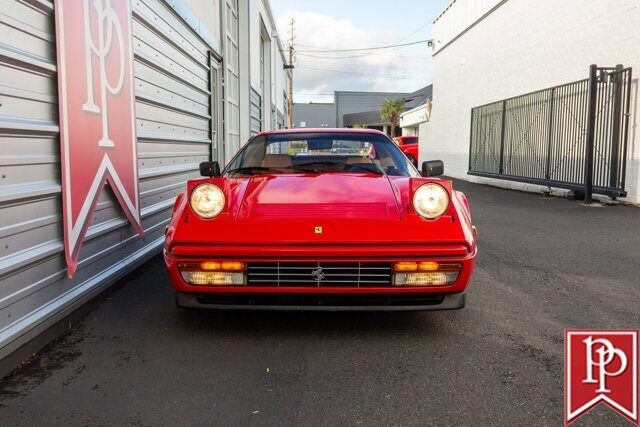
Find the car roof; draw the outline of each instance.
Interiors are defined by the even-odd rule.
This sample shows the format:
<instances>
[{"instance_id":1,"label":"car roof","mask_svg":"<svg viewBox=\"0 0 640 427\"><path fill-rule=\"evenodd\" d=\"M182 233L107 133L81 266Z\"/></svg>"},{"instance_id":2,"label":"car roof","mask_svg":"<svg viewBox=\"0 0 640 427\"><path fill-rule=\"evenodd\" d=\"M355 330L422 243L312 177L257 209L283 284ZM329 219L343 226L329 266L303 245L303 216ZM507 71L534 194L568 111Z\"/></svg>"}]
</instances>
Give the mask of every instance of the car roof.
<instances>
[{"instance_id":1,"label":"car roof","mask_svg":"<svg viewBox=\"0 0 640 427\"><path fill-rule=\"evenodd\" d=\"M360 134L381 135L386 136L386 134L378 130L362 128L292 128L290 129L281 129L264 131L259 133L258 135L268 135L291 134L324 133L353 134Z\"/></svg>"}]
</instances>

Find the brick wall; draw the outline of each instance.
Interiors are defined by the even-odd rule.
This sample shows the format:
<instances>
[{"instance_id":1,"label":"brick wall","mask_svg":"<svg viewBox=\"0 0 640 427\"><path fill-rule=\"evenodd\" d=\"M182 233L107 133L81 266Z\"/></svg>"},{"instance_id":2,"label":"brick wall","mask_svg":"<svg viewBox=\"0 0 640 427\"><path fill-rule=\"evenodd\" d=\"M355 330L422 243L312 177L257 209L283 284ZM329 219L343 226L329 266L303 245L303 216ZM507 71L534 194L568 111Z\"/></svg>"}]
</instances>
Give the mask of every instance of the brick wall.
<instances>
[{"instance_id":1,"label":"brick wall","mask_svg":"<svg viewBox=\"0 0 640 427\"><path fill-rule=\"evenodd\" d=\"M440 49L434 56L434 102L428 138L420 147L420 159L440 158L445 161L447 175L519 189L537 189L536 186L467 176L471 108L505 98L588 77L589 65L613 66L620 64L633 67L634 75L632 93L629 144L630 159L627 164L627 179L628 201L640 204L640 128L638 124L638 78L640 74L640 0L634 0L508 0L446 47ZM474 0L459 0L450 7L470 7ZM435 24L434 39L438 40L438 32L451 32Z\"/></svg>"}]
</instances>

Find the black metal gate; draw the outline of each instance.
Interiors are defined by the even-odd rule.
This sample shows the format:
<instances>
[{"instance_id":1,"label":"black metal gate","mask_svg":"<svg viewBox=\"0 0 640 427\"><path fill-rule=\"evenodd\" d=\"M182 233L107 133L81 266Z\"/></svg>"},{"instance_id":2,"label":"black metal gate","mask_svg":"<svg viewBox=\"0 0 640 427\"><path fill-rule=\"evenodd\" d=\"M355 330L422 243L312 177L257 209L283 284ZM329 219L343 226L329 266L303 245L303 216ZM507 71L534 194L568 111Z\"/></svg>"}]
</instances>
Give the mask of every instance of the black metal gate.
<instances>
[{"instance_id":1,"label":"black metal gate","mask_svg":"<svg viewBox=\"0 0 640 427\"><path fill-rule=\"evenodd\" d=\"M632 69L619 65L614 68L591 65L589 78L511 98L474 108L471 113L471 135L469 157L469 174L529 183L572 190L585 196L587 202L591 201L591 193L604 194L613 197L626 197L625 181Z\"/></svg>"}]
</instances>

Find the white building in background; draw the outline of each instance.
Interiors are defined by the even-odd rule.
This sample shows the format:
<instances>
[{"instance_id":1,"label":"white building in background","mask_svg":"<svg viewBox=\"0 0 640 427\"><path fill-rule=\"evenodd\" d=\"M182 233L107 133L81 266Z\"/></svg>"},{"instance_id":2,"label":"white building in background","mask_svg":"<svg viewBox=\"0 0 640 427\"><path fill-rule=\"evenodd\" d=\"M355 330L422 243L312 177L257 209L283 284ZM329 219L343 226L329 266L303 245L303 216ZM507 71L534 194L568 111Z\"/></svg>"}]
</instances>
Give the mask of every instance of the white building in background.
<instances>
[{"instance_id":1,"label":"white building in background","mask_svg":"<svg viewBox=\"0 0 640 427\"><path fill-rule=\"evenodd\" d=\"M219 9L221 17L219 32L222 42L223 62L225 66L225 103L224 122L226 135L225 148L218 153L221 164L226 163L251 136L259 131L285 127L287 113L287 90L290 73L283 68L286 60L282 42L287 36L278 33L273 15L268 0L190 0L206 8Z\"/></svg>"},{"instance_id":2,"label":"white building in background","mask_svg":"<svg viewBox=\"0 0 640 427\"><path fill-rule=\"evenodd\" d=\"M640 203L640 129L638 125L637 76L640 71L640 2L636 0L538 0L455 0L435 19L433 27L434 96L435 102L429 125L428 144L421 144L421 159L436 158L444 160L447 175L468 180L521 189L540 189L540 187L515 182L468 176L471 108L538 90L586 78L591 64L602 66L614 66L618 64L633 68L630 126L626 176L627 201Z\"/></svg>"},{"instance_id":3,"label":"white building in background","mask_svg":"<svg viewBox=\"0 0 640 427\"><path fill-rule=\"evenodd\" d=\"M226 163L253 134L261 130L283 127L287 113L286 91L290 75L284 68L283 47L267 0L131 0L133 67L141 224L146 234L143 240L131 227L112 192L106 187L101 193L81 251L76 274L71 279L67 275L63 234L60 171L60 154L55 17L57 2L43 1L2 0L0 8L0 100L0 253L0 359L4 359L20 347L31 353L38 348L33 339L70 312L160 251L175 198L184 189L186 180L199 176L198 163L211 159ZM7 365L0 362L0 377Z\"/></svg>"},{"instance_id":4,"label":"white building in background","mask_svg":"<svg viewBox=\"0 0 640 427\"><path fill-rule=\"evenodd\" d=\"M433 93L433 85L428 85L414 92L408 97L405 98L406 106L407 110L400 115L399 124L402 136L417 136L419 145L423 147L429 143L428 136L428 130L433 101L432 97ZM417 162L423 161L428 159L420 157Z\"/></svg>"},{"instance_id":5,"label":"white building in background","mask_svg":"<svg viewBox=\"0 0 640 427\"><path fill-rule=\"evenodd\" d=\"M399 124L402 130L402 136L418 136L419 140L423 145L427 145L427 129L430 118L432 106L432 101L430 100L423 104L406 111L400 115L400 120Z\"/></svg>"}]
</instances>

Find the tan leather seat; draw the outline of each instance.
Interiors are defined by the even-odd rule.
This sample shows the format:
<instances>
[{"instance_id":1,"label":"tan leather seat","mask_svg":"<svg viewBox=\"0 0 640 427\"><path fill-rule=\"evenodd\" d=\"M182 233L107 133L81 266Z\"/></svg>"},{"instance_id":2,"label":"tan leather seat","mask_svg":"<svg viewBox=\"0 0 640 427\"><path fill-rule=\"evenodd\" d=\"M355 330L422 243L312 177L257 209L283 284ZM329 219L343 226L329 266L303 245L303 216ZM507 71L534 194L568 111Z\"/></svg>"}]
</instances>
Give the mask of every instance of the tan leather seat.
<instances>
[{"instance_id":1,"label":"tan leather seat","mask_svg":"<svg viewBox=\"0 0 640 427\"><path fill-rule=\"evenodd\" d=\"M265 167L277 169L290 169L293 164L290 156L286 154L267 154L262 162L262 166Z\"/></svg>"},{"instance_id":2,"label":"tan leather seat","mask_svg":"<svg viewBox=\"0 0 640 427\"><path fill-rule=\"evenodd\" d=\"M373 164L372 160L368 157L349 157L346 163L349 164Z\"/></svg>"},{"instance_id":3,"label":"tan leather seat","mask_svg":"<svg viewBox=\"0 0 640 427\"><path fill-rule=\"evenodd\" d=\"M387 156L381 157L379 158L377 162L379 166L383 168L392 167L396 166L394 161L390 155L385 155Z\"/></svg>"}]
</instances>

